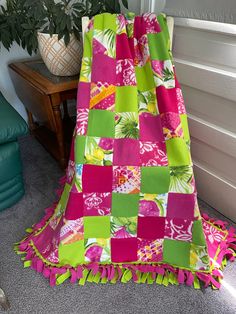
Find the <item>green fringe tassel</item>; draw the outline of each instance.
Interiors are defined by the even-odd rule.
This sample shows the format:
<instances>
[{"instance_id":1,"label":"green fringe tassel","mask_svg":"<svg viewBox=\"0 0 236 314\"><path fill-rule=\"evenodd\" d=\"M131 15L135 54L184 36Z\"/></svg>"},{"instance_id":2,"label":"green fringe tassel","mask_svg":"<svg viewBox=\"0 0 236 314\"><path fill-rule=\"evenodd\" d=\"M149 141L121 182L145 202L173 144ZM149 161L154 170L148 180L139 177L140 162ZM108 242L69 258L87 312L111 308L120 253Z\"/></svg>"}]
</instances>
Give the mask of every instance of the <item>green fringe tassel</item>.
<instances>
[{"instance_id":1,"label":"green fringe tassel","mask_svg":"<svg viewBox=\"0 0 236 314\"><path fill-rule=\"evenodd\" d=\"M198 279L196 275L194 276L194 280L193 284L195 289L200 289L201 288L199 279Z\"/></svg>"},{"instance_id":2,"label":"green fringe tassel","mask_svg":"<svg viewBox=\"0 0 236 314\"><path fill-rule=\"evenodd\" d=\"M66 280L69 278L70 278L71 274L70 275L70 271L69 269L66 273L59 275L57 275L56 281L56 285L60 285L61 284Z\"/></svg>"},{"instance_id":3,"label":"green fringe tassel","mask_svg":"<svg viewBox=\"0 0 236 314\"><path fill-rule=\"evenodd\" d=\"M87 279L88 273L89 275L89 270L85 269L83 271L83 279L82 277L79 281L79 285L80 285L84 286Z\"/></svg>"},{"instance_id":4,"label":"green fringe tassel","mask_svg":"<svg viewBox=\"0 0 236 314\"><path fill-rule=\"evenodd\" d=\"M126 283L130 281L132 277L132 273L129 269L125 269L121 278L121 282L124 283Z\"/></svg>"},{"instance_id":5,"label":"green fringe tassel","mask_svg":"<svg viewBox=\"0 0 236 314\"><path fill-rule=\"evenodd\" d=\"M28 261L24 261L24 268L27 268L31 266L31 262L29 259Z\"/></svg>"},{"instance_id":6,"label":"green fringe tassel","mask_svg":"<svg viewBox=\"0 0 236 314\"><path fill-rule=\"evenodd\" d=\"M98 272L93 278L93 282L95 283L99 283L101 278L101 274Z\"/></svg>"}]
</instances>

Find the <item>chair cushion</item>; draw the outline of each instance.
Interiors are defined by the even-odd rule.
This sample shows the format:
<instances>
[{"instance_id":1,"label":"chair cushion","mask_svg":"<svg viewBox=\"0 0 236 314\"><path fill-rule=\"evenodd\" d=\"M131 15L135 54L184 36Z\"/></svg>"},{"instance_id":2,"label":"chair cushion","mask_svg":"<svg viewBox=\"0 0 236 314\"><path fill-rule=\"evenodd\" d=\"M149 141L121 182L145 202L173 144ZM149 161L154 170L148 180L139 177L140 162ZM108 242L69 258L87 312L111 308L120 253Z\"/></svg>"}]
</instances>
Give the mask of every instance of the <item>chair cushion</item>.
<instances>
[{"instance_id":1,"label":"chair cushion","mask_svg":"<svg viewBox=\"0 0 236 314\"><path fill-rule=\"evenodd\" d=\"M22 175L21 173L9 180L2 184L0 184L0 212L3 210L12 206L21 199L24 194L24 187Z\"/></svg>"},{"instance_id":2,"label":"chair cushion","mask_svg":"<svg viewBox=\"0 0 236 314\"><path fill-rule=\"evenodd\" d=\"M0 144L5 143L16 140L18 136L24 135L28 133L28 127L25 121L24 120L17 112L7 101L4 97L0 91Z\"/></svg>"},{"instance_id":3,"label":"chair cushion","mask_svg":"<svg viewBox=\"0 0 236 314\"><path fill-rule=\"evenodd\" d=\"M19 146L17 141L16 141L4 144L0 144L0 185L13 178L17 175L22 172L22 167L20 157Z\"/></svg>"}]
</instances>

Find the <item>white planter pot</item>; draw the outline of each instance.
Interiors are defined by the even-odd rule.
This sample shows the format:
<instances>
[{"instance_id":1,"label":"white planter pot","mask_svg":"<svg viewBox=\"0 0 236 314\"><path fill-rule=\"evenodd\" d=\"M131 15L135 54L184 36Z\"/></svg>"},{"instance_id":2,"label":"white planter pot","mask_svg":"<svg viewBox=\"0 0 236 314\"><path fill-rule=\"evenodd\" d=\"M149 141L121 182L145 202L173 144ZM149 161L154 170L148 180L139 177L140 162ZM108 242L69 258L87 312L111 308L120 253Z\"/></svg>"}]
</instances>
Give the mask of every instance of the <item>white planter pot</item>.
<instances>
[{"instance_id":1,"label":"white planter pot","mask_svg":"<svg viewBox=\"0 0 236 314\"><path fill-rule=\"evenodd\" d=\"M78 74L80 71L82 55L83 48L82 45L82 40L78 41L74 35L71 35L70 42L66 48L63 38L58 41L58 34L53 34L51 38L50 35L46 33L42 33L38 32L38 41L39 51L44 62L51 73L58 76L72 76Z\"/></svg>"}]
</instances>

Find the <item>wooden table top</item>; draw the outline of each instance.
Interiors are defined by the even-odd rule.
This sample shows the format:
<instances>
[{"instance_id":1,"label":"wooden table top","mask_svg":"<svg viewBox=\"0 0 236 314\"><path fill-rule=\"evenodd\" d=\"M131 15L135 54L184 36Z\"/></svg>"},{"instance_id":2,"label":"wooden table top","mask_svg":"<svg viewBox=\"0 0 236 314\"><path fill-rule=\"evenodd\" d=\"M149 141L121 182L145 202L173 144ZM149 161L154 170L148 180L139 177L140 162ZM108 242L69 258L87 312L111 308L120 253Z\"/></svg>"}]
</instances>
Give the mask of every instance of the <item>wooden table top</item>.
<instances>
[{"instance_id":1,"label":"wooden table top","mask_svg":"<svg viewBox=\"0 0 236 314\"><path fill-rule=\"evenodd\" d=\"M21 76L41 92L48 95L60 92L69 91L67 90L77 89L79 78L79 74L75 76L61 77L63 76L56 76L51 73L50 72L42 60L28 60L26 61L16 62L9 64L10 69L11 69L17 73Z\"/></svg>"}]
</instances>

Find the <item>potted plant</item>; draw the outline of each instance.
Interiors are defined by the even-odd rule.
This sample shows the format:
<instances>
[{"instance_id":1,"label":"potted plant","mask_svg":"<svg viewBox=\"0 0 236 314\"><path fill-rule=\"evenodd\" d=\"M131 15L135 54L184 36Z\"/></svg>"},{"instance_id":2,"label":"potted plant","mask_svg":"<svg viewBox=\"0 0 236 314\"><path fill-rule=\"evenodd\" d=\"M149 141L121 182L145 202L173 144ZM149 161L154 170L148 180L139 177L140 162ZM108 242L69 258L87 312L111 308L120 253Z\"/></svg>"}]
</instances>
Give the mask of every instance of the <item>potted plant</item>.
<instances>
[{"instance_id":1,"label":"potted plant","mask_svg":"<svg viewBox=\"0 0 236 314\"><path fill-rule=\"evenodd\" d=\"M49 70L56 75L74 75L79 73L82 54L81 27L81 17L86 16L91 17L102 12L119 13L121 9L119 0L59 0L6 0L6 6L0 6L0 42L9 50L14 40L25 49L26 49L30 55L34 52L40 51L42 57ZM121 0L124 6L128 8L128 0Z\"/></svg>"}]
</instances>

